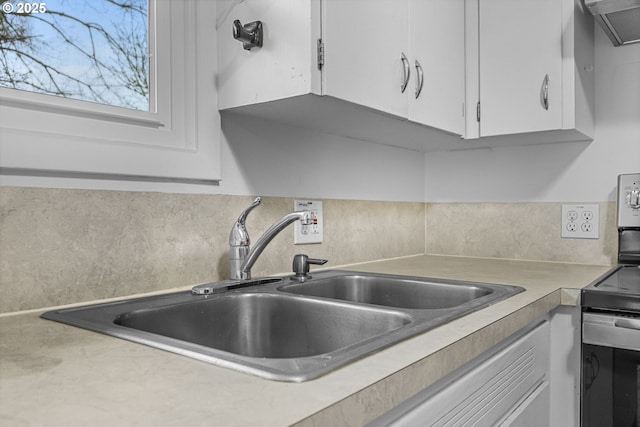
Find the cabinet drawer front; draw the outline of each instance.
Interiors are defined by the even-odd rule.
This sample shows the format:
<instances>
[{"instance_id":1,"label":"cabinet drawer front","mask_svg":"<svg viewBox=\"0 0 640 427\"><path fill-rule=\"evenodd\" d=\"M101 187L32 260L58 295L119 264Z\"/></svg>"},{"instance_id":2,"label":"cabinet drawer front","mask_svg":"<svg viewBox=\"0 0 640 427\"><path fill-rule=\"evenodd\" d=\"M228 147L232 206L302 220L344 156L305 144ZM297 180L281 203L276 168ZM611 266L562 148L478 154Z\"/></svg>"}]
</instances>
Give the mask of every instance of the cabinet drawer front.
<instances>
[{"instance_id":1,"label":"cabinet drawer front","mask_svg":"<svg viewBox=\"0 0 640 427\"><path fill-rule=\"evenodd\" d=\"M391 412L389 417L378 420L371 425L384 425L375 423L381 420L385 425L402 426L424 426L495 425L516 410L545 380L549 367L549 350L550 324L545 321L534 329L499 351L488 356L480 356L480 361L475 360L459 370L449 375ZM543 401L535 400L540 404L548 406L548 392Z\"/></svg>"}]
</instances>

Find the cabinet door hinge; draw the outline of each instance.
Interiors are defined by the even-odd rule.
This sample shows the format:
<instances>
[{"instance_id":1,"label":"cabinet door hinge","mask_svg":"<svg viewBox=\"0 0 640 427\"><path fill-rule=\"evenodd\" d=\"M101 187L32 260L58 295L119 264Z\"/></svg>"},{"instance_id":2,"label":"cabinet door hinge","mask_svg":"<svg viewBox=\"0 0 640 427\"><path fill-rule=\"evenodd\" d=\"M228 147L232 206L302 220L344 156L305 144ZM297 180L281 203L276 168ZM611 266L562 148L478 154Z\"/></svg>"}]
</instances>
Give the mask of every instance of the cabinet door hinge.
<instances>
[{"instance_id":1,"label":"cabinet door hinge","mask_svg":"<svg viewBox=\"0 0 640 427\"><path fill-rule=\"evenodd\" d=\"M477 116L477 121L480 122L481 115L481 111L480 102L478 102L477 105L477 112L476 110Z\"/></svg>"},{"instance_id":2,"label":"cabinet door hinge","mask_svg":"<svg viewBox=\"0 0 640 427\"><path fill-rule=\"evenodd\" d=\"M325 56L324 49L324 44L321 38L317 39L317 69L321 71L324 65L324 54Z\"/></svg>"}]
</instances>

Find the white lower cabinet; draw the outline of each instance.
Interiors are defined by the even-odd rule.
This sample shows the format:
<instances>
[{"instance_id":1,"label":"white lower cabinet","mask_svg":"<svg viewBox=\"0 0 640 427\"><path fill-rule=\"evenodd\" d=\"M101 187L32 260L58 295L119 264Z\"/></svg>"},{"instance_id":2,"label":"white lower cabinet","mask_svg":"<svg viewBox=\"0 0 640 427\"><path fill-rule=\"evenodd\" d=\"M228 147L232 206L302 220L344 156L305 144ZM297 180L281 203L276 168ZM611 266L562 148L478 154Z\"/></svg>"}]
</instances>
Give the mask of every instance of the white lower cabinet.
<instances>
[{"instance_id":1,"label":"white lower cabinet","mask_svg":"<svg viewBox=\"0 0 640 427\"><path fill-rule=\"evenodd\" d=\"M549 408L550 390L548 381L544 381L519 405L513 411L504 421L499 424L502 426L537 427L544 425L544 418L549 412Z\"/></svg>"},{"instance_id":2,"label":"white lower cabinet","mask_svg":"<svg viewBox=\"0 0 640 427\"><path fill-rule=\"evenodd\" d=\"M557 313L551 313L471 361L372 422L370 426L394 426L398 427L421 426L531 426L578 425L577 413L579 400L575 392L579 375L579 350L578 330L570 331L566 328L573 328L573 319L579 318L579 312L561 307ZM552 403L553 398L562 400L564 407L559 411ZM553 330L560 320L561 334ZM551 367L555 364L562 365L561 369ZM571 367L564 373L566 365Z\"/></svg>"}]
</instances>

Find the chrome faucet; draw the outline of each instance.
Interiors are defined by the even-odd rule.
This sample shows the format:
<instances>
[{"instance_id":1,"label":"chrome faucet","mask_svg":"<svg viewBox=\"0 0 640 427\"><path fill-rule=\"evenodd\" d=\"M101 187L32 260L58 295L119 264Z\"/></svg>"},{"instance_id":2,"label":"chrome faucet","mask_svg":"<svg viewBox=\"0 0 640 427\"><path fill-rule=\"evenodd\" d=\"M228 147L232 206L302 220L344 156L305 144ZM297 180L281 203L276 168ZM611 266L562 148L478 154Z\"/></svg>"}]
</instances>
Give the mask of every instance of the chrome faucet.
<instances>
[{"instance_id":1,"label":"chrome faucet","mask_svg":"<svg viewBox=\"0 0 640 427\"><path fill-rule=\"evenodd\" d=\"M232 280L246 280L251 279L251 269L263 251L273 238L281 231L289 225L297 220L301 221L303 225L310 225L313 220L310 211L303 211L293 212L286 215L269 227L258 240L253 248L250 247L250 239L245 225L247 217L251 210L258 206L261 202L261 198L257 197L252 204L241 213L238 219L232 228L229 239L230 247L230 272Z\"/></svg>"},{"instance_id":2,"label":"chrome faucet","mask_svg":"<svg viewBox=\"0 0 640 427\"><path fill-rule=\"evenodd\" d=\"M229 235L230 255L230 273L232 279L240 279L241 268L242 264L248 255L250 250L250 238L245 225L248 214L256 207L261 204L262 198L257 196L253 203L242 212L233 226Z\"/></svg>"}]
</instances>

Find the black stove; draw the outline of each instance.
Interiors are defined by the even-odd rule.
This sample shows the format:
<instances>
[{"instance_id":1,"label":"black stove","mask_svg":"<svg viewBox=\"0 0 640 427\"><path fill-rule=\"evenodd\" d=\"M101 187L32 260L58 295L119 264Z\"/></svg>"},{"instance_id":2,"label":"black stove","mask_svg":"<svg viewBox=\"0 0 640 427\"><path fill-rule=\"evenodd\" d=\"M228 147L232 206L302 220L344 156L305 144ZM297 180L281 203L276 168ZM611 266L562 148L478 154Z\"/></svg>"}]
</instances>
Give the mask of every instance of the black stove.
<instances>
[{"instance_id":1,"label":"black stove","mask_svg":"<svg viewBox=\"0 0 640 427\"><path fill-rule=\"evenodd\" d=\"M584 310L604 310L640 312L640 173L619 175L618 180L617 215L618 243L618 265L608 273L593 284L585 288L582 292L582 305Z\"/></svg>"},{"instance_id":2,"label":"black stove","mask_svg":"<svg viewBox=\"0 0 640 427\"><path fill-rule=\"evenodd\" d=\"M595 310L606 310L636 312L640 314L640 265L619 265L610 271L603 277L594 283L584 288L582 292L582 307L589 308Z\"/></svg>"},{"instance_id":3,"label":"black stove","mask_svg":"<svg viewBox=\"0 0 640 427\"><path fill-rule=\"evenodd\" d=\"M581 427L640 427L640 173L622 175L618 177L618 265L594 283L582 289L582 350Z\"/></svg>"}]
</instances>

